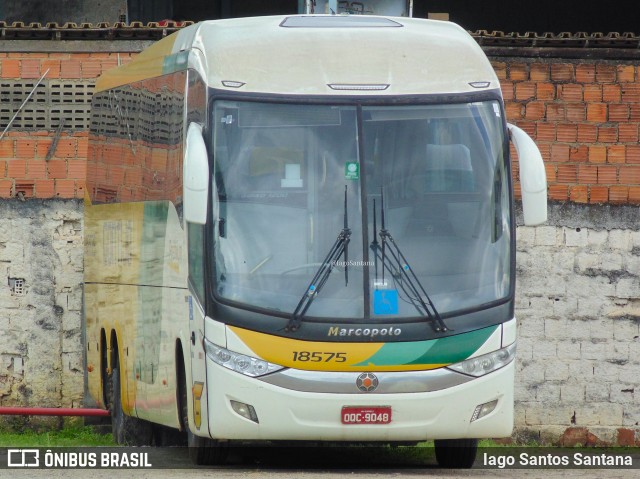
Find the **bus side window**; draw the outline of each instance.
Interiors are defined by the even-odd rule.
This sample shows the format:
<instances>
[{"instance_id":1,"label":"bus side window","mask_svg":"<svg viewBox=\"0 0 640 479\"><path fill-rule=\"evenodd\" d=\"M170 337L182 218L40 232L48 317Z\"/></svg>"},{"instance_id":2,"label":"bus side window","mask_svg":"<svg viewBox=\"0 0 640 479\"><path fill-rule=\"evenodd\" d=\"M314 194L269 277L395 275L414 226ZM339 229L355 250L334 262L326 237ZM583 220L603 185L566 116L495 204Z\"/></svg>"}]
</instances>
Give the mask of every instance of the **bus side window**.
<instances>
[{"instance_id":1,"label":"bus side window","mask_svg":"<svg viewBox=\"0 0 640 479\"><path fill-rule=\"evenodd\" d=\"M197 224L188 222L188 255L189 277L190 288L197 297L200 304L204 304L205 291L204 282L204 225Z\"/></svg>"}]
</instances>

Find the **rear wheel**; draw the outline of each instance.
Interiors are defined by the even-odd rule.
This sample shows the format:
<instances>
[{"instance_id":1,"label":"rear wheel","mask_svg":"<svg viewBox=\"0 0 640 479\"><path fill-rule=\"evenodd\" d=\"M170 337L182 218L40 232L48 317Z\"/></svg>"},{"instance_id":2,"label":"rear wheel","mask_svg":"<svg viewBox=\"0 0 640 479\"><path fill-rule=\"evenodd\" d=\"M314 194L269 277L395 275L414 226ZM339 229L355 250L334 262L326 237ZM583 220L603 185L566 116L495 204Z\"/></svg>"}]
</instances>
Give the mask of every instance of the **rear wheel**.
<instances>
[{"instance_id":1,"label":"rear wheel","mask_svg":"<svg viewBox=\"0 0 640 479\"><path fill-rule=\"evenodd\" d=\"M196 465L207 465L222 464L226 461L228 454L228 447L226 443L222 443L218 441L198 436L192 433L189 426L188 402L186 385L186 381L183 377L181 388L180 400L182 427L186 434L188 448L191 461Z\"/></svg>"},{"instance_id":2,"label":"rear wheel","mask_svg":"<svg viewBox=\"0 0 640 479\"><path fill-rule=\"evenodd\" d=\"M471 468L474 464L478 446L478 439L448 439L446 440L435 440L435 452L437 461L440 467L447 468Z\"/></svg>"},{"instance_id":3,"label":"rear wheel","mask_svg":"<svg viewBox=\"0 0 640 479\"><path fill-rule=\"evenodd\" d=\"M151 423L125 414L122 408L121 395L121 385L119 368L115 367L112 371L110 384L111 388L109 396L111 399L111 412L112 430L114 441L118 444L136 446L147 446L152 444L153 438L153 429Z\"/></svg>"}]
</instances>

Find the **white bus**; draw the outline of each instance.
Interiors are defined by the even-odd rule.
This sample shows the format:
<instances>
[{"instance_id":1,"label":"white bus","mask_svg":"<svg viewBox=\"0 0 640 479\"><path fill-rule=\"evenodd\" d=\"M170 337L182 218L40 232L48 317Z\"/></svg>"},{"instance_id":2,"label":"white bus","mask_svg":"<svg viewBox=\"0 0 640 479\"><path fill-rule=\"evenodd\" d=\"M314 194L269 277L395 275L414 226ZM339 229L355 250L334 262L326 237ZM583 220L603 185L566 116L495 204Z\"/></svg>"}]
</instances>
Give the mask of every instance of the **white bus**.
<instances>
[{"instance_id":1,"label":"white bus","mask_svg":"<svg viewBox=\"0 0 640 479\"><path fill-rule=\"evenodd\" d=\"M518 155L525 225L546 221L546 177L538 148L523 131L507 123L498 79L482 50L464 30L452 23L398 17L305 15L208 21L189 26L155 44L130 63L105 73L96 84L89 145L85 231L85 314L88 390L95 403L111 410L115 439L122 444L162 444L184 430L195 463L220 462L233 441L294 441L395 444L433 440L440 465L471 467L479 438L505 437L512 433L516 323L514 316L515 264L515 224L509 137Z\"/></svg>"}]
</instances>

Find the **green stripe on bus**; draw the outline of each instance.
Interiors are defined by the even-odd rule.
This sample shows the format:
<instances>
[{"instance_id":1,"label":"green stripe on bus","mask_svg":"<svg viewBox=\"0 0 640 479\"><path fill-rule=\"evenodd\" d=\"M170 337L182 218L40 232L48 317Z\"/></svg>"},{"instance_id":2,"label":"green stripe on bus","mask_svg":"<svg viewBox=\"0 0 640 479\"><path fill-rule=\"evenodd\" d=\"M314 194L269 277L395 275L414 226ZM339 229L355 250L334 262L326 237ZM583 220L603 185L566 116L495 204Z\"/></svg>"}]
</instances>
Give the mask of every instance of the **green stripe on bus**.
<instances>
[{"instance_id":1,"label":"green stripe on bus","mask_svg":"<svg viewBox=\"0 0 640 479\"><path fill-rule=\"evenodd\" d=\"M376 365L380 366L397 365L451 364L467 359L471 355L480 348L497 329L498 325L466 333L426 341L389 343L385 344L381 349L368 359L353 366L363 366Z\"/></svg>"}]
</instances>

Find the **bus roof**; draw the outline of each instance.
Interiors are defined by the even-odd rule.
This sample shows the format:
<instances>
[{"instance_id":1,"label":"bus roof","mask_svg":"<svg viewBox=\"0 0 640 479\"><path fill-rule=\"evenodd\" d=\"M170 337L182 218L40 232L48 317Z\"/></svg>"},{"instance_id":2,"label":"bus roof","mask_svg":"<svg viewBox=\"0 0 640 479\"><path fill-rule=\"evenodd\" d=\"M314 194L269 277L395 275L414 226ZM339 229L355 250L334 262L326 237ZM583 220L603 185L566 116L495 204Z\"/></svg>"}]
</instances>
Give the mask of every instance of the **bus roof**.
<instances>
[{"instance_id":1,"label":"bus roof","mask_svg":"<svg viewBox=\"0 0 640 479\"><path fill-rule=\"evenodd\" d=\"M340 15L318 16L293 15L242 18L201 22L181 30L151 46L126 65L106 72L95 85L98 91L191 67L198 69L210 87L229 91L295 95L407 95L460 93L499 89L499 83L494 71L482 50L467 32L454 23L422 19Z\"/></svg>"}]
</instances>

